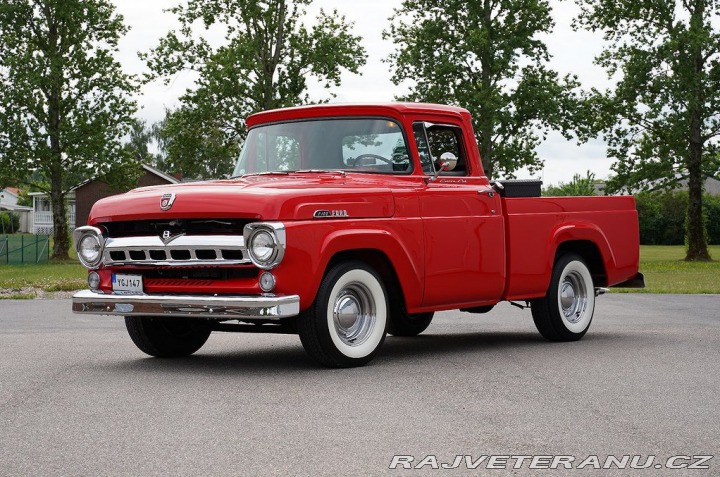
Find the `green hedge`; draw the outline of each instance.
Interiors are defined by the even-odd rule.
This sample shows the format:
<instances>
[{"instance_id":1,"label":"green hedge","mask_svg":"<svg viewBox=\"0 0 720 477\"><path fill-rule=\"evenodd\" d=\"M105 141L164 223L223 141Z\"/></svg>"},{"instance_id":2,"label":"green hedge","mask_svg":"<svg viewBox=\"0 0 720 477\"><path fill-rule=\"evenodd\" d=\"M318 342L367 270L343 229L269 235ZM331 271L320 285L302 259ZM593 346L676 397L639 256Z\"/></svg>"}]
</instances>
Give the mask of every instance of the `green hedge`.
<instances>
[{"instance_id":1,"label":"green hedge","mask_svg":"<svg viewBox=\"0 0 720 477\"><path fill-rule=\"evenodd\" d=\"M17 214L13 214L9 212L0 212L0 234L8 234L16 232L19 230L19 217Z\"/></svg>"},{"instance_id":2,"label":"green hedge","mask_svg":"<svg viewBox=\"0 0 720 477\"><path fill-rule=\"evenodd\" d=\"M645 192L635 195L639 218L640 236L640 243L646 245L685 245L685 226L688 198L688 193L685 191L660 193ZM720 196L705 195L703 203L708 244L720 244Z\"/></svg>"}]
</instances>

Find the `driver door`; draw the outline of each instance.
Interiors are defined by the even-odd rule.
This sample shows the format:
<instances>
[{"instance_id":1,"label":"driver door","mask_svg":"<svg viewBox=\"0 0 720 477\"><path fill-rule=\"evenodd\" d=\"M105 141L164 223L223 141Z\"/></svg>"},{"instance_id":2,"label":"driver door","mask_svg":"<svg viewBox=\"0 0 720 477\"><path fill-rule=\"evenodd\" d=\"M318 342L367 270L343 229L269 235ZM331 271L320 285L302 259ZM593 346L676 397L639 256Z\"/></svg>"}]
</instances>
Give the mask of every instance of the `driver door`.
<instances>
[{"instance_id":1,"label":"driver door","mask_svg":"<svg viewBox=\"0 0 720 477\"><path fill-rule=\"evenodd\" d=\"M486 177L472 173L462 129L458 125L448 124L415 123L413 129L418 151L424 171L427 175L425 189L421 192L420 209L423 225L426 261L423 306L468 305L496 302L503 294L505 282L505 248L504 227L499 196L494 193ZM452 170L437 172L440 166L439 157L448 152L457 157L457 163Z\"/></svg>"}]
</instances>

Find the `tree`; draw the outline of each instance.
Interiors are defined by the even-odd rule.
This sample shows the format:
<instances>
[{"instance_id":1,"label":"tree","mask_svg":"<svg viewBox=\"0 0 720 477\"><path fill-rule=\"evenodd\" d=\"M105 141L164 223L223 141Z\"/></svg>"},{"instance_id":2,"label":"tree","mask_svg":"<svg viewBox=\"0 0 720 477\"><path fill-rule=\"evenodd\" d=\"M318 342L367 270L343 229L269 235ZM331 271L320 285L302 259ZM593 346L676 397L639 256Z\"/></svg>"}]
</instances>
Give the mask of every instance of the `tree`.
<instances>
[{"instance_id":1,"label":"tree","mask_svg":"<svg viewBox=\"0 0 720 477\"><path fill-rule=\"evenodd\" d=\"M184 178L194 179L223 177L231 171L237 159L240 136L228 138L225 131L221 128L212 126L196 116L197 109L192 109L182 106L172 111L168 110L164 119L153 126L152 131L153 137L157 144L159 152L155 163L159 169L170 172Z\"/></svg>"},{"instance_id":2,"label":"tree","mask_svg":"<svg viewBox=\"0 0 720 477\"><path fill-rule=\"evenodd\" d=\"M596 190L596 186L597 182L594 174L588 170L584 178L579 174L574 174L573 179L568 183L561 183L557 186L550 186L546 188L543 195L548 196L593 196L597 195Z\"/></svg>"},{"instance_id":3,"label":"tree","mask_svg":"<svg viewBox=\"0 0 720 477\"><path fill-rule=\"evenodd\" d=\"M608 155L617 159L613 167L616 175L607 185L610 190L653 190L674 188L686 180L689 192L686 260L709 260L703 217L703 181L718 170L718 136L720 132L720 30L717 26L720 2L712 0L659 1L655 0L577 0L582 10L576 26L603 32L607 46L596 60L618 83L606 92L597 92L598 130L603 132L608 144Z\"/></svg>"},{"instance_id":4,"label":"tree","mask_svg":"<svg viewBox=\"0 0 720 477\"><path fill-rule=\"evenodd\" d=\"M127 30L120 15L115 14L113 5L107 0L4 0L0 5L0 137L0 170L5 177L19 183L29 183L48 193L51 200L54 219L54 239L53 258L68 259L69 240L65 206L66 192L81 180L104 173L127 161L121 144L135 107L129 96L136 90L132 78L124 74L114 57L119 39ZM42 179L35 182L31 177Z\"/></svg>"},{"instance_id":5,"label":"tree","mask_svg":"<svg viewBox=\"0 0 720 477\"><path fill-rule=\"evenodd\" d=\"M549 57L546 46L537 36L551 32L554 25L547 0L404 0L400 8L396 9L391 28L383 34L395 42L398 50L388 58L394 69L393 82L398 85L406 81L412 82L410 93L399 99L455 104L473 112L473 123L485 172L490 177L505 175L510 177L523 166L535 171L541 164L535 149L551 128L558 128L568 138L575 119L580 119L579 98L575 91L579 85L575 77L567 76L561 79L546 66Z\"/></svg>"},{"instance_id":6,"label":"tree","mask_svg":"<svg viewBox=\"0 0 720 477\"><path fill-rule=\"evenodd\" d=\"M150 146L154 138L153 128L147 126L146 121L138 118L133 118L130 124L129 139L124 145L125 150L133 157L135 163L139 164L153 164L157 161L155 157L150 151Z\"/></svg>"},{"instance_id":7,"label":"tree","mask_svg":"<svg viewBox=\"0 0 720 477\"><path fill-rule=\"evenodd\" d=\"M215 166L212 173L222 175L230 173L245 131L245 117L257 111L308 103L308 79L313 78L326 88L340 85L340 73L346 69L356 74L365 61L366 55L358 37L351 34L352 25L334 11L329 15L322 11L311 28L305 25L305 8L311 0L229 0L222 2L191 0L186 4L168 10L178 16L180 30L169 32L150 53L141 55L147 62L151 72L146 79L163 78L167 85L173 76L184 70L194 71L198 76L195 89L187 91L181 98L182 106L167 117L164 130L165 138L168 143L168 160L177 168L193 171L197 169L195 162L216 150L224 160ZM207 40L194 33L200 25L205 28L221 28L224 34L224 44L214 49Z\"/></svg>"}]
</instances>

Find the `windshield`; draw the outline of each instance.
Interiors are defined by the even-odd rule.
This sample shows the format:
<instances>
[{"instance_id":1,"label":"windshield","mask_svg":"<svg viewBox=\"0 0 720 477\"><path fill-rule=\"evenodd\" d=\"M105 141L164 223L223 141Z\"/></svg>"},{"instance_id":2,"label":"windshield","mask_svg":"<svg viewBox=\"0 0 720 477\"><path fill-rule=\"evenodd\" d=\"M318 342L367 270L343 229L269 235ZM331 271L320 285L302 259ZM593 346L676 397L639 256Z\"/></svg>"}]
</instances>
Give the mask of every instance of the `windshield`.
<instances>
[{"instance_id":1,"label":"windshield","mask_svg":"<svg viewBox=\"0 0 720 477\"><path fill-rule=\"evenodd\" d=\"M328 119L274 124L256 127L250 130L232 176L276 172L280 173L302 170L335 170L398 174L407 174L413 170L407 151L407 144L401 128L396 122L385 119Z\"/></svg>"}]
</instances>

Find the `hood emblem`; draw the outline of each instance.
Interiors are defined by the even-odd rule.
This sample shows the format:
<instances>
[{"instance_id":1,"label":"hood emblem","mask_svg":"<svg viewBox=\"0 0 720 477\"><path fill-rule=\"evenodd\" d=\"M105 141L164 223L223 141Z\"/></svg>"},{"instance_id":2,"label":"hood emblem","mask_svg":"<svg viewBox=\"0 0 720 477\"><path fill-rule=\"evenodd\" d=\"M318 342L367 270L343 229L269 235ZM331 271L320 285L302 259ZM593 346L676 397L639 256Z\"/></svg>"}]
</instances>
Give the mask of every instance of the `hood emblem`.
<instances>
[{"instance_id":1,"label":"hood emblem","mask_svg":"<svg viewBox=\"0 0 720 477\"><path fill-rule=\"evenodd\" d=\"M160 206L161 210L165 211L169 210L172 206L174 202L176 197L174 193L165 193L167 194L163 194L160 200Z\"/></svg>"},{"instance_id":2,"label":"hood emblem","mask_svg":"<svg viewBox=\"0 0 720 477\"><path fill-rule=\"evenodd\" d=\"M349 217L347 210L316 210L313 215L314 218L342 218Z\"/></svg>"}]
</instances>

